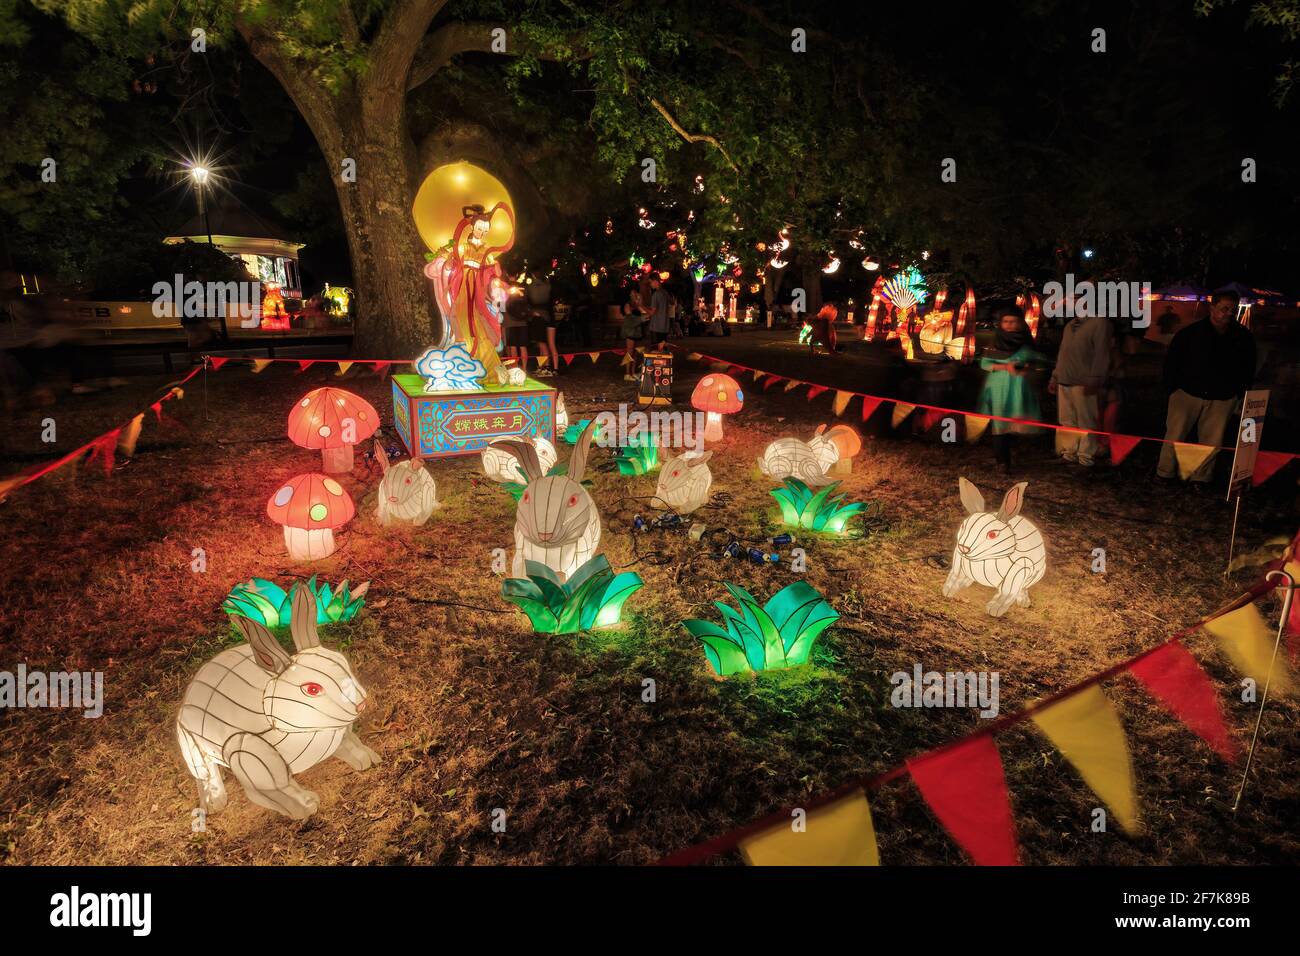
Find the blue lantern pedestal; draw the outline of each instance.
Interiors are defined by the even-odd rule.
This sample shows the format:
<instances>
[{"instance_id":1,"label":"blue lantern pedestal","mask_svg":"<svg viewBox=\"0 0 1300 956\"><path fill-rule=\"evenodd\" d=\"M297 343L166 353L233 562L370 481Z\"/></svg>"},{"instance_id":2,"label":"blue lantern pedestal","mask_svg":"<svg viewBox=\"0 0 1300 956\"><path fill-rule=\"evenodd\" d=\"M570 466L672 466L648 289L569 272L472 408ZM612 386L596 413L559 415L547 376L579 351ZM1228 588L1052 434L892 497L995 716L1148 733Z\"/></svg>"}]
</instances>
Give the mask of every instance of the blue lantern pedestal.
<instances>
[{"instance_id":1,"label":"blue lantern pedestal","mask_svg":"<svg viewBox=\"0 0 1300 956\"><path fill-rule=\"evenodd\" d=\"M501 438L542 437L554 442L554 421L556 390L528 377L522 385L485 384L480 391L424 391L425 379L415 374L392 375L394 420L396 429L412 458L432 459L480 453L491 442Z\"/></svg>"}]
</instances>

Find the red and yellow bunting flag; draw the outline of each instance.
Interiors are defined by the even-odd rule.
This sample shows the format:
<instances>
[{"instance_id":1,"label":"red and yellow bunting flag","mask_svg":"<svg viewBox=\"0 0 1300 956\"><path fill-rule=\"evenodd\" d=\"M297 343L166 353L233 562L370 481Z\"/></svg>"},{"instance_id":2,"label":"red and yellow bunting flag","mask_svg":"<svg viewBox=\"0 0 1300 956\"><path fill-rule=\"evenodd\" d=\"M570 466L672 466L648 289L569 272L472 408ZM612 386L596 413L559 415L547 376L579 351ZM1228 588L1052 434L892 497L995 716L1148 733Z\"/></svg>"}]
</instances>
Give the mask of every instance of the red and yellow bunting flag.
<instances>
[{"instance_id":1,"label":"red and yellow bunting flag","mask_svg":"<svg viewBox=\"0 0 1300 956\"><path fill-rule=\"evenodd\" d=\"M807 394L807 398L811 401L821 394L829 390L828 386L811 385Z\"/></svg>"},{"instance_id":2,"label":"red and yellow bunting flag","mask_svg":"<svg viewBox=\"0 0 1300 956\"><path fill-rule=\"evenodd\" d=\"M392 363L387 361L375 362L374 368L376 375L381 378L386 378Z\"/></svg>"},{"instance_id":3,"label":"red and yellow bunting flag","mask_svg":"<svg viewBox=\"0 0 1300 956\"><path fill-rule=\"evenodd\" d=\"M536 356L537 366L539 370L545 367L549 361L549 355L540 355Z\"/></svg>"},{"instance_id":4,"label":"red and yellow bunting flag","mask_svg":"<svg viewBox=\"0 0 1300 956\"><path fill-rule=\"evenodd\" d=\"M314 364L315 360L309 359L301 359L296 361L299 367L299 373L303 372L309 369Z\"/></svg>"},{"instance_id":5,"label":"red and yellow bunting flag","mask_svg":"<svg viewBox=\"0 0 1300 956\"><path fill-rule=\"evenodd\" d=\"M1119 465L1142 440L1138 437L1125 435L1113 434L1108 436L1111 460L1113 465Z\"/></svg>"},{"instance_id":6,"label":"red and yellow bunting flag","mask_svg":"<svg viewBox=\"0 0 1300 956\"><path fill-rule=\"evenodd\" d=\"M965 438L968 443L974 443L978 441L987 428L991 420L989 417L973 415L965 415Z\"/></svg>"},{"instance_id":7,"label":"red and yellow bunting flag","mask_svg":"<svg viewBox=\"0 0 1300 956\"><path fill-rule=\"evenodd\" d=\"M900 402L895 402L891 420L891 426L896 429L900 426L905 419L916 409L916 405Z\"/></svg>"},{"instance_id":8,"label":"red and yellow bunting flag","mask_svg":"<svg viewBox=\"0 0 1300 956\"><path fill-rule=\"evenodd\" d=\"M1111 704L1097 685L1093 684L1031 715L1031 719L1075 768L1083 780L1109 808L1111 812L1127 831L1136 832L1139 826L1138 813L1130 754L1122 726Z\"/></svg>"},{"instance_id":9,"label":"red and yellow bunting flag","mask_svg":"<svg viewBox=\"0 0 1300 956\"><path fill-rule=\"evenodd\" d=\"M924 410L921 420L921 431L928 431L944 417L945 413L942 409L928 408Z\"/></svg>"},{"instance_id":10,"label":"red and yellow bunting flag","mask_svg":"<svg viewBox=\"0 0 1300 956\"><path fill-rule=\"evenodd\" d=\"M599 359L599 352L590 352L586 353L591 360L594 365ZM628 360L625 354L623 364L627 364Z\"/></svg>"},{"instance_id":11,"label":"red and yellow bunting flag","mask_svg":"<svg viewBox=\"0 0 1300 956\"><path fill-rule=\"evenodd\" d=\"M1274 452L1259 450L1257 454L1252 480L1252 485L1257 486L1267 480L1288 463L1298 456L1288 453Z\"/></svg>"},{"instance_id":12,"label":"red and yellow bunting flag","mask_svg":"<svg viewBox=\"0 0 1300 956\"><path fill-rule=\"evenodd\" d=\"M353 365L353 361L340 361L338 364L338 370L335 374L340 377L344 376Z\"/></svg>"},{"instance_id":13,"label":"red and yellow bunting flag","mask_svg":"<svg viewBox=\"0 0 1300 956\"><path fill-rule=\"evenodd\" d=\"M806 383L797 380L791 379L787 381L783 391L788 392Z\"/></svg>"},{"instance_id":14,"label":"red and yellow bunting flag","mask_svg":"<svg viewBox=\"0 0 1300 956\"><path fill-rule=\"evenodd\" d=\"M833 402L833 413L837 416L842 416L854 396L853 392L837 390Z\"/></svg>"},{"instance_id":15,"label":"red and yellow bunting flag","mask_svg":"<svg viewBox=\"0 0 1300 956\"><path fill-rule=\"evenodd\" d=\"M872 818L864 792L859 790L847 797L809 813L801 829L796 829L797 821L793 818L740 842L739 847L745 862L752 866L879 866L879 858Z\"/></svg>"},{"instance_id":16,"label":"red and yellow bunting flag","mask_svg":"<svg viewBox=\"0 0 1300 956\"><path fill-rule=\"evenodd\" d=\"M228 357L223 357L209 356L208 360L210 363L211 367L214 371L218 370L228 361Z\"/></svg>"},{"instance_id":17,"label":"red and yellow bunting flag","mask_svg":"<svg viewBox=\"0 0 1300 956\"><path fill-rule=\"evenodd\" d=\"M127 458L133 457L143 424L144 412L138 414L123 428L117 444L117 449Z\"/></svg>"},{"instance_id":18,"label":"red and yellow bunting flag","mask_svg":"<svg viewBox=\"0 0 1300 956\"><path fill-rule=\"evenodd\" d=\"M1222 648L1240 672L1254 680L1261 691L1269 677L1271 667L1270 695L1290 695L1294 689L1284 657L1278 654L1274 659L1275 636L1255 605L1251 603L1205 623L1203 629L1218 638Z\"/></svg>"},{"instance_id":19,"label":"red and yellow bunting flag","mask_svg":"<svg viewBox=\"0 0 1300 956\"><path fill-rule=\"evenodd\" d=\"M1173 442L1180 477L1186 480L1216 451L1216 447L1191 443Z\"/></svg>"},{"instance_id":20,"label":"red and yellow bunting flag","mask_svg":"<svg viewBox=\"0 0 1300 956\"><path fill-rule=\"evenodd\" d=\"M253 361L252 370L254 374L260 373L273 363L271 359L254 359Z\"/></svg>"},{"instance_id":21,"label":"red and yellow bunting flag","mask_svg":"<svg viewBox=\"0 0 1300 956\"><path fill-rule=\"evenodd\" d=\"M935 815L957 842L978 865L1018 865L1018 852L1008 793L1000 757L991 735L983 734L948 748L906 761L907 769Z\"/></svg>"},{"instance_id":22,"label":"red and yellow bunting flag","mask_svg":"<svg viewBox=\"0 0 1300 956\"><path fill-rule=\"evenodd\" d=\"M785 380L783 377L774 375L768 375L763 385L763 390L765 391L773 385Z\"/></svg>"},{"instance_id":23,"label":"red and yellow bunting flag","mask_svg":"<svg viewBox=\"0 0 1300 956\"><path fill-rule=\"evenodd\" d=\"M1193 655L1177 641L1171 641L1139 659L1130 666L1129 670L1159 702L1229 762L1235 762L1238 754L1237 746L1226 727L1213 685Z\"/></svg>"},{"instance_id":24,"label":"red and yellow bunting flag","mask_svg":"<svg viewBox=\"0 0 1300 956\"><path fill-rule=\"evenodd\" d=\"M861 413L861 421L867 421L883 401L883 399L866 396L863 396L863 405Z\"/></svg>"}]
</instances>

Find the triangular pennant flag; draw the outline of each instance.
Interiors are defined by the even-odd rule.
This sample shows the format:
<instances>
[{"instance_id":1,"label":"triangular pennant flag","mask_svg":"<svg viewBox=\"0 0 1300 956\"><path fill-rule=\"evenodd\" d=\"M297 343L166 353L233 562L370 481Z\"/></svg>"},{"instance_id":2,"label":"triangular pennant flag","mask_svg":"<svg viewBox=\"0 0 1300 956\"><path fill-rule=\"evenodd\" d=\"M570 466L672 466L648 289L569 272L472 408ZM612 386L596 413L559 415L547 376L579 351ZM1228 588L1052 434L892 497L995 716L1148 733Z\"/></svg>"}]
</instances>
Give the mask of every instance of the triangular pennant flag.
<instances>
[{"instance_id":1,"label":"triangular pennant flag","mask_svg":"<svg viewBox=\"0 0 1300 956\"><path fill-rule=\"evenodd\" d=\"M272 360L270 359L254 359L252 369L253 373L260 373L271 364Z\"/></svg>"},{"instance_id":2,"label":"triangular pennant flag","mask_svg":"<svg viewBox=\"0 0 1300 956\"><path fill-rule=\"evenodd\" d=\"M1218 638L1222 647L1239 671L1256 682L1259 691L1263 690L1272 664L1270 695L1289 695L1293 690L1285 659L1280 654L1274 659L1275 636L1253 602L1205 623L1203 629Z\"/></svg>"},{"instance_id":3,"label":"triangular pennant flag","mask_svg":"<svg viewBox=\"0 0 1300 956\"><path fill-rule=\"evenodd\" d=\"M118 442L117 447L127 459L133 456L143 424L144 412L135 416L123 430Z\"/></svg>"},{"instance_id":4,"label":"triangular pennant flag","mask_svg":"<svg viewBox=\"0 0 1300 956\"><path fill-rule=\"evenodd\" d=\"M1075 768L1083 780L1107 806L1125 829L1134 833L1138 828L1138 813L1130 754L1122 726L1111 704L1095 683L1035 713L1031 719Z\"/></svg>"},{"instance_id":5,"label":"triangular pennant flag","mask_svg":"<svg viewBox=\"0 0 1300 956\"><path fill-rule=\"evenodd\" d=\"M593 363L594 365L598 360L599 356L599 352L588 352L587 354Z\"/></svg>"},{"instance_id":6,"label":"triangular pennant flag","mask_svg":"<svg viewBox=\"0 0 1300 956\"><path fill-rule=\"evenodd\" d=\"M1257 486L1266 481L1289 462L1298 456L1294 454L1259 450L1257 454L1252 480L1252 485Z\"/></svg>"},{"instance_id":7,"label":"triangular pennant flag","mask_svg":"<svg viewBox=\"0 0 1300 956\"><path fill-rule=\"evenodd\" d=\"M1216 449L1212 446L1191 443L1173 442L1179 473L1182 479L1187 480Z\"/></svg>"},{"instance_id":8,"label":"triangular pennant flag","mask_svg":"<svg viewBox=\"0 0 1300 956\"><path fill-rule=\"evenodd\" d=\"M379 361L374 364L374 369L377 376L385 379L392 363L388 361Z\"/></svg>"},{"instance_id":9,"label":"triangular pennant flag","mask_svg":"<svg viewBox=\"0 0 1300 956\"><path fill-rule=\"evenodd\" d=\"M343 377L353 365L353 361L338 361L338 370L336 374L339 377Z\"/></svg>"},{"instance_id":10,"label":"triangular pennant flag","mask_svg":"<svg viewBox=\"0 0 1300 956\"><path fill-rule=\"evenodd\" d=\"M982 734L946 750L906 761L907 768L932 811L957 842L972 858L977 865L1018 865L1016 840L1008 793L1000 757L991 735Z\"/></svg>"},{"instance_id":11,"label":"triangular pennant flag","mask_svg":"<svg viewBox=\"0 0 1300 956\"><path fill-rule=\"evenodd\" d=\"M162 400L152 403L150 407L154 412L157 418L159 424L161 424L163 420L162 409Z\"/></svg>"},{"instance_id":12,"label":"triangular pennant flag","mask_svg":"<svg viewBox=\"0 0 1300 956\"><path fill-rule=\"evenodd\" d=\"M537 368L540 369L544 368L547 364L549 360L549 355L537 355Z\"/></svg>"},{"instance_id":13,"label":"triangular pennant flag","mask_svg":"<svg viewBox=\"0 0 1300 956\"><path fill-rule=\"evenodd\" d=\"M798 380L789 379L783 390L787 392L807 383L802 382Z\"/></svg>"},{"instance_id":14,"label":"triangular pennant flag","mask_svg":"<svg viewBox=\"0 0 1300 956\"><path fill-rule=\"evenodd\" d=\"M808 390L807 397L810 401L819 395L829 390L827 386L811 385Z\"/></svg>"},{"instance_id":15,"label":"triangular pennant flag","mask_svg":"<svg viewBox=\"0 0 1300 956\"><path fill-rule=\"evenodd\" d=\"M911 404L899 402L895 402L891 420L891 426L895 429L899 427L906 418L915 410L916 406Z\"/></svg>"},{"instance_id":16,"label":"triangular pennant flag","mask_svg":"<svg viewBox=\"0 0 1300 956\"><path fill-rule=\"evenodd\" d=\"M209 356L208 359L211 367L213 371L219 370L229 359L226 357L221 357Z\"/></svg>"},{"instance_id":17,"label":"triangular pennant flag","mask_svg":"<svg viewBox=\"0 0 1300 956\"><path fill-rule=\"evenodd\" d=\"M863 395L863 407L861 413L861 421L867 421L884 400L881 399Z\"/></svg>"},{"instance_id":18,"label":"triangular pennant flag","mask_svg":"<svg viewBox=\"0 0 1300 956\"><path fill-rule=\"evenodd\" d=\"M566 366L571 365L575 357L575 355L571 353L564 353L560 356L563 359Z\"/></svg>"},{"instance_id":19,"label":"triangular pennant flag","mask_svg":"<svg viewBox=\"0 0 1300 956\"><path fill-rule=\"evenodd\" d=\"M945 416L945 412L940 409L929 408L924 411L921 422L921 427L922 431L927 431Z\"/></svg>"},{"instance_id":20,"label":"triangular pennant flag","mask_svg":"<svg viewBox=\"0 0 1300 956\"><path fill-rule=\"evenodd\" d=\"M864 793L859 790L850 796L808 813L802 832L793 828L793 821L780 823L764 832L741 841L739 848L746 863L753 866L879 866L879 857L870 810Z\"/></svg>"},{"instance_id":21,"label":"triangular pennant flag","mask_svg":"<svg viewBox=\"0 0 1300 956\"><path fill-rule=\"evenodd\" d=\"M776 383L786 380L783 377L774 375L769 375L763 385L763 389L766 390Z\"/></svg>"},{"instance_id":22,"label":"triangular pennant flag","mask_svg":"<svg viewBox=\"0 0 1300 956\"><path fill-rule=\"evenodd\" d=\"M687 358L692 361L700 361L703 357L701 353L696 352L692 352L688 354Z\"/></svg>"},{"instance_id":23,"label":"triangular pennant flag","mask_svg":"<svg viewBox=\"0 0 1300 956\"><path fill-rule=\"evenodd\" d=\"M1110 454L1112 465L1119 465L1141 441L1140 437L1127 435L1111 434L1109 438Z\"/></svg>"},{"instance_id":24,"label":"triangular pennant flag","mask_svg":"<svg viewBox=\"0 0 1300 956\"><path fill-rule=\"evenodd\" d=\"M87 464L97 457L101 459L106 475L111 475L115 462L115 453L122 428L118 428L101 436L92 443L90 455L87 459Z\"/></svg>"},{"instance_id":25,"label":"triangular pennant flag","mask_svg":"<svg viewBox=\"0 0 1300 956\"><path fill-rule=\"evenodd\" d=\"M977 442L987 428L991 420L989 417L973 415L965 415L965 438L968 443L972 443Z\"/></svg>"},{"instance_id":26,"label":"triangular pennant flag","mask_svg":"<svg viewBox=\"0 0 1300 956\"><path fill-rule=\"evenodd\" d=\"M757 370L753 370L753 380L756 382L761 380L764 374L763 372Z\"/></svg>"},{"instance_id":27,"label":"triangular pennant flag","mask_svg":"<svg viewBox=\"0 0 1300 956\"><path fill-rule=\"evenodd\" d=\"M847 391L837 390L833 402L833 413L837 416L842 416L846 410L855 393Z\"/></svg>"},{"instance_id":28,"label":"triangular pennant flag","mask_svg":"<svg viewBox=\"0 0 1300 956\"><path fill-rule=\"evenodd\" d=\"M1178 641L1171 641L1141 658L1129 667L1130 672L1172 713L1228 761L1235 762L1237 755L1237 748L1226 727L1213 685L1195 658Z\"/></svg>"},{"instance_id":29,"label":"triangular pennant flag","mask_svg":"<svg viewBox=\"0 0 1300 956\"><path fill-rule=\"evenodd\" d=\"M308 370L315 362L315 360L307 359L301 359L296 361L299 367L299 373Z\"/></svg>"}]
</instances>

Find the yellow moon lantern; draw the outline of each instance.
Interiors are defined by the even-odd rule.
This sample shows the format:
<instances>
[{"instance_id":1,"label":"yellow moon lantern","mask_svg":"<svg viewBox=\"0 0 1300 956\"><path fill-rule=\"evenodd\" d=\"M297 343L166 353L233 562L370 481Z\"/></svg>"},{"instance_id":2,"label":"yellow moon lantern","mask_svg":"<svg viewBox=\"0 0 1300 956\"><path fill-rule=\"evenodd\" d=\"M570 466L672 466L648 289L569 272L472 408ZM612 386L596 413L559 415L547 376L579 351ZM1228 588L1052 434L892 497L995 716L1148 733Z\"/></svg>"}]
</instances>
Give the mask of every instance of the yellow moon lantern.
<instances>
[{"instance_id":1,"label":"yellow moon lantern","mask_svg":"<svg viewBox=\"0 0 1300 956\"><path fill-rule=\"evenodd\" d=\"M467 205L479 204L487 210L502 202L513 208L513 202L506 188L496 177L479 167L467 162L458 162L438 167L426 177L417 193L413 206L413 216L417 229L429 250L436 252L449 243ZM485 241L489 247L507 246L513 238L514 228L507 216L494 216Z\"/></svg>"}]
</instances>

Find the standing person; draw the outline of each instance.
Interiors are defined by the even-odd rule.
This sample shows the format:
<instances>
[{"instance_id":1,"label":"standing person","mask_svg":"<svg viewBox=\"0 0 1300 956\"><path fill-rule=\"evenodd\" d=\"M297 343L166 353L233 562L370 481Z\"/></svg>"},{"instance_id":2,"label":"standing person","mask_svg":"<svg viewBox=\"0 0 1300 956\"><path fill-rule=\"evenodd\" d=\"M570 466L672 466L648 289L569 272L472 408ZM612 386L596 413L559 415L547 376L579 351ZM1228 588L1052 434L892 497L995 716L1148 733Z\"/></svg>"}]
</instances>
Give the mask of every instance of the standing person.
<instances>
[{"instance_id":1,"label":"standing person","mask_svg":"<svg viewBox=\"0 0 1300 956\"><path fill-rule=\"evenodd\" d=\"M998 311L994 345L980 358L980 366L988 373L977 402L977 412L994 417L991 423L992 441L996 460L1006 472L1011 470L1012 435L1033 433L1034 426L1018 422L1000 421L999 417L1036 421L1041 419L1041 409L1026 374L1031 364L1047 362L1047 358L1032 348L1032 336L1021 308L1007 305Z\"/></svg>"},{"instance_id":2,"label":"standing person","mask_svg":"<svg viewBox=\"0 0 1300 956\"><path fill-rule=\"evenodd\" d=\"M652 293L650 303L651 316L649 326L655 350L662 350L667 340L670 329L670 319L669 315L670 297L659 276L655 275L651 280Z\"/></svg>"},{"instance_id":3,"label":"standing person","mask_svg":"<svg viewBox=\"0 0 1300 956\"><path fill-rule=\"evenodd\" d=\"M1056 430L1056 453L1065 461L1089 467L1094 466L1099 444L1095 431L1100 427L1100 399L1110 365L1113 334L1110 319L1077 308L1075 317L1065 325L1054 369L1048 387L1049 392L1057 396L1059 424L1078 431Z\"/></svg>"},{"instance_id":4,"label":"standing person","mask_svg":"<svg viewBox=\"0 0 1300 956\"><path fill-rule=\"evenodd\" d=\"M634 374L636 367L637 343L643 337L645 324L649 321L649 315L643 303L639 290L634 290L630 293L629 300L623 307L623 320L621 330L622 335L625 340L625 354L623 360L625 368L624 381L639 381L638 375Z\"/></svg>"},{"instance_id":5,"label":"standing person","mask_svg":"<svg viewBox=\"0 0 1300 956\"><path fill-rule=\"evenodd\" d=\"M1240 298L1236 292L1223 291L1212 294L1209 317L1188 325L1175 335L1166 354L1163 371L1168 400L1166 440L1158 464L1157 475L1166 481L1178 475L1177 457L1172 442L1181 442L1195 425L1199 443L1218 447L1237 401L1252 385L1255 373L1256 347L1252 332L1235 320ZM1206 483L1211 481L1216 450L1190 476L1191 482Z\"/></svg>"},{"instance_id":6,"label":"standing person","mask_svg":"<svg viewBox=\"0 0 1300 956\"><path fill-rule=\"evenodd\" d=\"M552 298L551 281L542 273L533 273L532 282L526 286L528 300L534 315L541 319L544 328L539 338L540 352L549 360L549 367L542 365L540 361L536 374L540 377L550 377L554 375L559 363L555 340L556 331Z\"/></svg>"},{"instance_id":7,"label":"standing person","mask_svg":"<svg viewBox=\"0 0 1300 956\"><path fill-rule=\"evenodd\" d=\"M825 303L813 321L813 337L819 340L826 349L828 354L834 354L838 351L837 344L837 337L835 324L838 316L838 310L834 303Z\"/></svg>"},{"instance_id":8,"label":"standing person","mask_svg":"<svg viewBox=\"0 0 1300 956\"><path fill-rule=\"evenodd\" d=\"M531 309L525 297L520 294L510 295L506 306L503 327L507 357L516 361L518 367L527 374L528 369L529 319Z\"/></svg>"}]
</instances>

